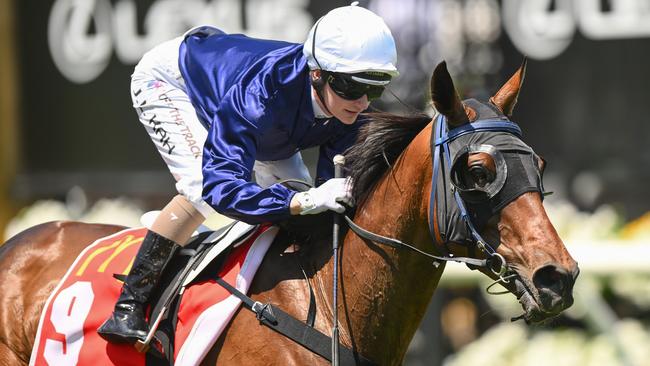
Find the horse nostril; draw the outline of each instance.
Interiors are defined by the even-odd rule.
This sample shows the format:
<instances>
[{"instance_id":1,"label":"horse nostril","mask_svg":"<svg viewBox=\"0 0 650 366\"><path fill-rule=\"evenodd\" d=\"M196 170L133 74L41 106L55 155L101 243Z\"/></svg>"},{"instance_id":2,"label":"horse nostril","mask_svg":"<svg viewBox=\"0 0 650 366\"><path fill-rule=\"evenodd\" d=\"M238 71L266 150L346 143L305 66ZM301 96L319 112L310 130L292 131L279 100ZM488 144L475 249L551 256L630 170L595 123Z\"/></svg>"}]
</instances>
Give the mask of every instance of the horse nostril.
<instances>
[{"instance_id":1,"label":"horse nostril","mask_svg":"<svg viewBox=\"0 0 650 366\"><path fill-rule=\"evenodd\" d=\"M569 277L569 274L555 265L550 264L536 270L533 276L533 284L539 289L546 289L551 291L560 296L565 296L564 292L566 288L566 281Z\"/></svg>"},{"instance_id":2,"label":"horse nostril","mask_svg":"<svg viewBox=\"0 0 650 366\"><path fill-rule=\"evenodd\" d=\"M541 308L550 313L558 313L572 305L573 301L572 291L573 283L573 274L559 266L553 264L549 264L536 270L532 279L534 285L538 291Z\"/></svg>"}]
</instances>

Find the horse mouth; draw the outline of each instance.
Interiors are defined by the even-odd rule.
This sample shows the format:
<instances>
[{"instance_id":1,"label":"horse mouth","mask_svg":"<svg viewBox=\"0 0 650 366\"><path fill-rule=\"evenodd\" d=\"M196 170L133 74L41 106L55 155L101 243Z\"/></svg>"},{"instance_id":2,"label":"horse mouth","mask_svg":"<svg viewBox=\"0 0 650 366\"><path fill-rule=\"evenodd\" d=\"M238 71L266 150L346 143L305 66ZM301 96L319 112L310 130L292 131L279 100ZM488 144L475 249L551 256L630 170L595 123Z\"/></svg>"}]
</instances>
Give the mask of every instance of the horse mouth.
<instances>
[{"instance_id":1,"label":"horse mouth","mask_svg":"<svg viewBox=\"0 0 650 366\"><path fill-rule=\"evenodd\" d=\"M522 276L517 276L514 280L515 289L514 293L522 307L524 313L520 316L512 319L514 320L523 319L527 324L538 325L546 324L559 316L562 311L571 306L573 301L572 297L569 301L564 301L554 306L550 306L541 300L540 291Z\"/></svg>"}]
</instances>

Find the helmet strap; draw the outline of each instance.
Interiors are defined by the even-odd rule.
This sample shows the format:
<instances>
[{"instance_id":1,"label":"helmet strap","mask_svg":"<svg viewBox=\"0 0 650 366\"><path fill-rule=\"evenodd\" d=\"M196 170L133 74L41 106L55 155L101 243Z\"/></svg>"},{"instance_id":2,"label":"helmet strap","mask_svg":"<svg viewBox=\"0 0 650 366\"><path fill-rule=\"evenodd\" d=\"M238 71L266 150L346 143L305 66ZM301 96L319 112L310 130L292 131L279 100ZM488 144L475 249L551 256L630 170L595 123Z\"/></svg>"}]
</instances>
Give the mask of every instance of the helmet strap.
<instances>
[{"instance_id":1,"label":"helmet strap","mask_svg":"<svg viewBox=\"0 0 650 366\"><path fill-rule=\"evenodd\" d=\"M323 108L325 113L329 115L334 115L329 109L326 104L326 102L323 93L324 88L327 82L328 73L324 70L319 70L321 75L317 78L314 78L311 74L310 76L311 84L316 92L317 96L320 100L320 103Z\"/></svg>"},{"instance_id":2,"label":"helmet strap","mask_svg":"<svg viewBox=\"0 0 650 366\"><path fill-rule=\"evenodd\" d=\"M316 35L319 23L324 18L322 17L315 23L312 39L312 56L317 64L319 68L318 69L320 72L320 77L314 78L310 71L310 78L312 87L316 90L317 97L319 98L322 106L325 112L329 115L333 115L327 106L325 99L323 95L323 90L327 81L328 74L327 71L323 70L319 62L316 57L315 52Z\"/></svg>"}]
</instances>

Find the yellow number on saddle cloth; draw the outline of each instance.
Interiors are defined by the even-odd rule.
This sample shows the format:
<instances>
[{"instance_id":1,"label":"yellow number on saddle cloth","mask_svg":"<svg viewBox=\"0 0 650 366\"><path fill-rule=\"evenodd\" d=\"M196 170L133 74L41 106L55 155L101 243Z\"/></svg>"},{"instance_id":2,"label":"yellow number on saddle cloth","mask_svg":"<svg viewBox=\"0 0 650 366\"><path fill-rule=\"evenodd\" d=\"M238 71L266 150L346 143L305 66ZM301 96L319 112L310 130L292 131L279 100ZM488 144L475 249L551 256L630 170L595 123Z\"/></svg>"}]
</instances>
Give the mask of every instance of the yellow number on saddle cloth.
<instances>
[{"instance_id":1,"label":"yellow number on saddle cloth","mask_svg":"<svg viewBox=\"0 0 650 366\"><path fill-rule=\"evenodd\" d=\"M139 244L143 241L143 237L141 236L126 235L125 238L117 240L108 246L102 247L97 249L90 254L76 272L76 276L81 276L86 269L96 256L108 251L115 249L109 257L103 261L96 271L101 272L105 272L107 267L110 265L114 258L124 251L127 248L135 244ZM122 271L115 271L114 273L128 274L133 263L134 257L133 255L127 267Z\"/></svg>"}]
</instances>

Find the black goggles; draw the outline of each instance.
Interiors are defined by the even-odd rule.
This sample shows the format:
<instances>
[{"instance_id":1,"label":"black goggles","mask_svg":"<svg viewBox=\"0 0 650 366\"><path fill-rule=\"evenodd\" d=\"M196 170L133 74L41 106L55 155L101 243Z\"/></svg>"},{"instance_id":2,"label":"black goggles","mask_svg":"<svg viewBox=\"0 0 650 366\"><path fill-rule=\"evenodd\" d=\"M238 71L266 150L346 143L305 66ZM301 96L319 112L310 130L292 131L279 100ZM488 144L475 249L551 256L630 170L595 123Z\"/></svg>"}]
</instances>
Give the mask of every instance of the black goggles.
<instances>
[{"instance_id":1,"label":"black goggles","mask_svg":"<svg viewBox=\"0 0 650 366\"><path fill-rule=\"evenodd\" d=\"M346 74L331 72L327 72L326 79L332 90L340 97L347 100L356 100L366 95L369 101L380 98L386 86L391 79L390 75L382 73L372 73ZM363 80L369 83L363 82L356 80Z\"/></svg>"}]
</instances>

